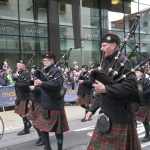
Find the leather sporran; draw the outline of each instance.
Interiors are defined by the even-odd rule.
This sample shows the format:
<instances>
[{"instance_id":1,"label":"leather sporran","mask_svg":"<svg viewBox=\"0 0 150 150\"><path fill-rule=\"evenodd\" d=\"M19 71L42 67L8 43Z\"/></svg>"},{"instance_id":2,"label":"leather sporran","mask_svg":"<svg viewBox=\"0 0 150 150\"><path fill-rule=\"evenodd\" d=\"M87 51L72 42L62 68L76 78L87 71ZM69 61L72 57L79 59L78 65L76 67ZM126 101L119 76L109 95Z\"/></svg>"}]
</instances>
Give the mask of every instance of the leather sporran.
<instances>
[{"instance_id":1,"label":"leather sporran","mask_svg":"<svg viewBox=\"0 0 150 150\"><path fill-rule=\"evenodd\" d=\"M103 132L107 132L110 128L110 121L108 117L103 113L101 113L98 117L98 118L97 122L99 131Z\"/></svg>"},{"instance_id":2,"label":"leather sporran","mask_svg":"<svg viewBox=\"0 0 150 150\"><path fill-rule=\"evenodd\" d=\"M50 110L43 110L42 108L42 114L43 118L47 119L50 118Z\"/></svg>"}]
</instances>

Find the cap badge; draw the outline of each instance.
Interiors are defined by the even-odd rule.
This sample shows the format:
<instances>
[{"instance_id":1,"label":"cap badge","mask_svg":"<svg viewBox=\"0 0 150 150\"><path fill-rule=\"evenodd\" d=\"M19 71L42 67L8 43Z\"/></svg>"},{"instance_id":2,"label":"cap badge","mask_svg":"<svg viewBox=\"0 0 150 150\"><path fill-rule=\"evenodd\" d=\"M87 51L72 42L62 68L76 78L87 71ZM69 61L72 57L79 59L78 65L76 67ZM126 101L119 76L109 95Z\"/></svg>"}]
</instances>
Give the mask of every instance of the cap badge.
<instances>
[{"instance_id":1,"label":"cap badge","mask_svg":"<svg viewBox=\"0 0 150 150\"><path fill-rule=\"evenodd\" d=\"M111 39L111 37L109 36L106 38L109 42Z\"/></svg>"},{"instance_id":2,"label":"cap badge","mask_svg":"<svg viewBox=\"0 0 150 150\"><path fill-rule=\"evenodd\" d=\"M46 56L49 56L47 53Z\"/></svg>"},{"instance_id":3,"label":"cap badge","mask_svg":"<svg viewBox=\"0 0 150 150\"><path fill-rule=\"evenodd\" d=\"M23 60L20 60L20 63L23 63Z\"/></svg>"}]
</instances>

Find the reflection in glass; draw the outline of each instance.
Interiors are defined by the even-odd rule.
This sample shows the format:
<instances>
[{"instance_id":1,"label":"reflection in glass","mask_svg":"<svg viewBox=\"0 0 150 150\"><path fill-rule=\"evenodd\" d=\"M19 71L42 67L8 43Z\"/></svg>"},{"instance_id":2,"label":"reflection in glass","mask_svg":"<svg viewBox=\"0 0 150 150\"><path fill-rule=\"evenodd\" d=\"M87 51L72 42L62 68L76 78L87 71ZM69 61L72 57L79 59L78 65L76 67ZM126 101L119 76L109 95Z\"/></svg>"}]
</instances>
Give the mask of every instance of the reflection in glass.
<instances>
[{"instance_id":1,"label":"reflection in glass","mask_svg":"<svg viewBox=\"0 0 150 150\"><path fill-rule=\"evenodd\" d=\"M21 40L21 53L23 58L27 59L29 55L30 57L33 53L37 55L35 55L34 63L38 66L41 61L42 55L46 52L48 51L48 38L44 38L32 37L22 37Z\"/></svg>"},{"instance_id":2,"label":"reflection in glass","mask_svg":"<svg viewBox=\"0 0 150 150\"><path fill-rule=\"evenodd\" d=\"M125 6L124 5L124 9L126 9L126 5L130 10L129 12L127 11L126 11L124 19L125 25L125 31L128 32L130 32L128 31L132 28L131 27L133 24L135 20L135 18L138 13L138 3L130 2L124 2ZM136 32L137 34L138 32L138 27L137 25Z\"/></svg>"},{"instance_id":3,"label":"reflection in glass","mask_svg":"<svg viewBox=\"0 0 150 150\"><path fill-rule=\"evenodd\" d=\"M122 10L123 3L124 2L120 1L116 4L114 4L110 3L108 14L108 22L109 30L122 31L123 31L124 27L124 19L123 21L124 16L123 9Z\"/></svg>"},{"instance_id":4,"label":"reflection in glass","mask_svg":"<svg viewBox=\"0 0 150 150\"><path fill-rule=\"evenodd\" d=\"M150 48L150 44L149 43L145 44L147 43L142 43L144 44L140 44L140 46L142 51L141 54L142 52L142 58L141 56L142 60L146 60L145 59L145 57L149 57L150 57L150 50L149 52ZM145 56L144 58L143 56Z\"/></svg>"},{"instance_id":5,"label":"reflection in glass","mask_svg":"<svg viewBox=\"0 0 150 150\"><path fill-rule=\"evenodd\" d=\"M90 28L94 28L99 29L100 28L99 21L100 23L99 9L97 8L89 8L83 7L82 11L83 15L82 13L83 17L82 15L83 19L83 27Z\"/></svg>"},{"instance_id":6,"label":"reflection in glass","mask_svg":"<svg viewBox=\"0 0 150 150\"><path fill-rule=\"evenodd\" d=\"M150 34L150 24L149 19L150 21L150 6L141 4L139 4L140 19L140 33L145 34Z\"/></svg>"},{"instance_id":7,"label":"reflection in glass","mask_svg":"<svg viewBox=\"0 0 150 150\"><path fill-rule=\"evenodd\" d=\"M43 23L47 23L47 0L19 0L19 5L20 15L20 19L21 21L36 22Z\"/></svg>"},{"instance_id":8,"label":"reflection in glass","mask_svg":"<svg viewBox=\"0 0 150 150\"><path fill-rule=\"evenodd\" d=\"M29 36L44 37L48 37L47 25L46 24L42 24L34 23L21 22L20 25L21 25L20 30L21 36Z\"/></svg>"},{"instance_id":9,"label":"reflection in glass","mask_svg":"<svg viewBox=\"0 0 150 150\"><path fill-rule=\"evenodd\" d=\"M72 8L71 4L67 4L62 0L61 0L59 4L59 8L58 6L59 10L59 24L62 25L67 25L72 26Z\"/></svg>"},{"instance_id":10,"label":"reflection in glass","mask_svg":"<svg viewBox=\"0 0 150 150\"><path fill-rule=\"evenodd\" d=\"M148 0L133 0L136 2L140 1L138 2L140 3L150 5L150 1Z\"/></svg>"},{"instance_id":11,"label":"reflection in glass","mask_svg":"<svg viewBox=\"0 0 150 150\"><path fill-rule=\"evenodd\" d=\"M18 26L18 22L14 21L6 20L0 20L0 34L13 35L19 35L19 30L18 32L19 27Z\"/></svg>"},{"instance_id":12,"label":"reflection in glass","mask_svg":"<svg viewBox=\"0 0 150 150\"><path fill-rule=\"evenodd\" d=\"M18 36L14 36L0 35L0 40L1 38L0 43L0 64L2 64L4 60L8 62L9 65L13 70L16 66L16 62L19 58L19 52L20 54L19 47L19 38Z\"/></svg>"},{"instance_id":13,"label":"reflection in glass","mask_svg":"<svg viewBox=\"0 0 150 150\"><path fill-rule=\"evenodd\" d=\"M4 1L0 1L0 19L5 19L14 20L18 20L18 0L9 0L9 2L6 0L2 0Z\"/></svg>"},{"instance_id":14,"label":"reflection in glass","mask_svg":"<svg viewBox=\"0 0 150 150\"><path fill-rule=\"evenodd\" d=\"M86 57L85 60L84 64L88 65L90 67L97 59L98 58L99 60L99 41L84 41L84 56ZM78 65L81 69L81 53L80 49L73 49L71 53L69 59L69 65L70 67L74 67L74 65ZM69 48L70 47L74 47L74 41L72 40L66 39L62 39L60 40L61 50L61 55L62 57Z\"/></svg>"}]
</instances>

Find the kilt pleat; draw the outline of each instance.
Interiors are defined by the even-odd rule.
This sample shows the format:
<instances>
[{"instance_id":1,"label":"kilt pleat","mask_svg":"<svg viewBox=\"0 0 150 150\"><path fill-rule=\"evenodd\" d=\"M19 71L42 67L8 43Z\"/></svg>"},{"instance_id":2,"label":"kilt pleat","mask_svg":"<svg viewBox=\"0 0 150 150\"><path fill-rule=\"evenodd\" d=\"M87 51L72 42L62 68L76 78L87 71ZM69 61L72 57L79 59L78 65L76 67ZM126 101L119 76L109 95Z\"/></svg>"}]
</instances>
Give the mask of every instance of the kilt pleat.
<instances>
[{"instance_id":1,"label":"kilt pleat","mask_svg":"<svg viewBox=\"0 0 150 150\"><path fill-rule=\"evenodd\" d=\"M41 112L41 108L40 104L34 104L34 110L33 112L30 108L29 110L28 117L27 115L28 120L35 121L36 121L37 117L39 116Z\"/></svg>"},{"instance_id":2,"label":"kilt pleat","mask_svg":"<svg viewBox=\"0 0 150 150\"><path fill-rule=\"evenodd\" d=\"M136 120L142 122L150 122L150 106L140 106L138 110L138 111L135 112L136 116Z\"/></svg>"},{"instance_id":3,"label":"kilt pleat","mask_svg":"<svg viewBox=\"0 0 150 150\"><path fill-rule=\"evenodd\" d=\"M88 94L85 94L83 98L81 95L78 95L78 99L77 104L81 105L80 104L90 105L91 104L93 100L93 96Z\"/></svg>"},{"instance_id":4,"label":"kilt pleat","mask_svg":"<svg viewBox=\"0 0 150 150\"><path fill-rule=\"evenodd\" d=\"M28 105L29 101L27 100L21 100L20 102L19 100L19 105L15 105L15 109L14 112L20 115L27 115L29 111Z\"/></svg>"},{"instance_id":5,"label":"kilt pleat","mask_svg":"<svg viewBox=\"0 0 150 150\"><path fill-rule=\"evenodd\" d=\"M69 130L69 126L67 120L66 114L64 109L60 110L51 110L50 113L50 118L47 119L43 118L42 114L40 113L41 114L37 117L35 127L37 127L40 131L53 132L54 132L59 134L65 132Z\"/></svg>"},{"instance_id":6,"label":"kilt pleat","mask_svg":"<svg viewBox=\"0 0 150 150\"><path fill-rule=\"evenodd\" d=\"M111 123L111 127L109 131L105 133L100 132L98 129L97 123L96 125L92 136L88 147L87 149L90 150L141 150L141 148L137 133L136 128L135 122L133 120L132 122L124 123Z\"/></svg>"}]
</instances>

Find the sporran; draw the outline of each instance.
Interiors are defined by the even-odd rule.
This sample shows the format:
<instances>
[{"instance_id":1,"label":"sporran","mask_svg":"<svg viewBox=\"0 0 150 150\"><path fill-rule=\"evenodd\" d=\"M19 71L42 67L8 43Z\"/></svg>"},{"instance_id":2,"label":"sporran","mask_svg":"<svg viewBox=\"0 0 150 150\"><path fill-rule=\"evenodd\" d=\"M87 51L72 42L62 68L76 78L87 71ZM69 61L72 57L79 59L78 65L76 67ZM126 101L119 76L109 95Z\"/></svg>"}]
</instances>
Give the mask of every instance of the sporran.
<instances>
[{"instance_id":1,"label":"sporran","mask_svg":"<svg viewBox=\"0 0 150 150\"><path fill-rule=\"evenodd\" d=\"M107 132L110 128L110 121L108 117L103 113L101 113L98 117L97 123L99 131L103 132Z\"/></svg>"}]
</instances>

